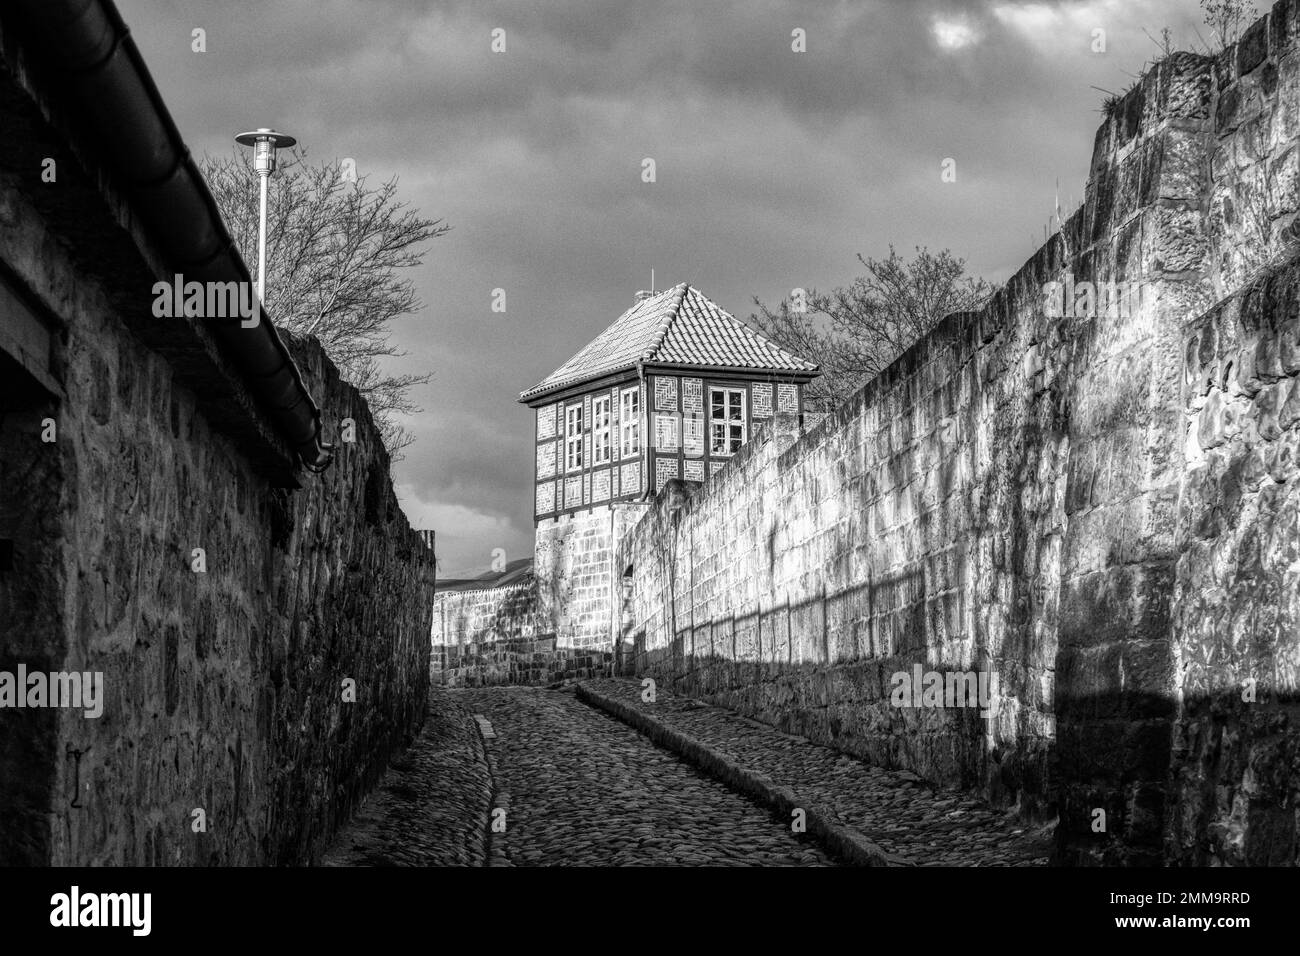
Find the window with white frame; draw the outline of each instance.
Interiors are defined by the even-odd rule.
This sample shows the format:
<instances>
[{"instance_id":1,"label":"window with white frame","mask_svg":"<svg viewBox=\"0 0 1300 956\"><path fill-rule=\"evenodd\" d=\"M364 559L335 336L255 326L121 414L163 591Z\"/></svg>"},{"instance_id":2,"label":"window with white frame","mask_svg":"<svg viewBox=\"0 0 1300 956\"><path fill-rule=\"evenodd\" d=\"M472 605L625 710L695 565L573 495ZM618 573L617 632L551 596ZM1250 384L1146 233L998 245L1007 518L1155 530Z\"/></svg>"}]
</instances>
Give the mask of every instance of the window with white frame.
<instances>
[{"instance_id":1,"label":"window with white frame","mask_svg":"<svg viewBox=\"0 0 1300 956\"><path fill-rule=\"evenodd\" d=\"M598 465L609 463L611 459L611 399L609 395L593 398L591 415L593 439L592 444L592 465Z\"/></svg>"},{"instance_id":2,"label":"window with white frame","mask_svg":"<svg viewBox=\"0 0 1300 956\"><path fill-rule=\"evenodd\" d=\"M566 407L565 420L565 461L566 471L580 470L583 465L583 427L582 420L583 408L581 404Z\"/></svg>"},{"instance_id":3,"label":"window with white frame","mask_svg":"<svg viewBox=\"0 0 1300 956\"><path fill-rule=\"evenodd\" d=\"M640 425L641 421L639 403L639 386L623 390L620 394L620 413L621 457L626 458L640 454Z\"/></svg>"},{"instance_id":4,"label":"window with white frame","mask_svg":"<svg viewBox=\"0 0 1300 956\"><path fill-rule=\"evenodd\" d=\"M746 441L746 415L744 389L710 388L710 453L716 456L734 454Z\"/></svg>"}]
</instances>

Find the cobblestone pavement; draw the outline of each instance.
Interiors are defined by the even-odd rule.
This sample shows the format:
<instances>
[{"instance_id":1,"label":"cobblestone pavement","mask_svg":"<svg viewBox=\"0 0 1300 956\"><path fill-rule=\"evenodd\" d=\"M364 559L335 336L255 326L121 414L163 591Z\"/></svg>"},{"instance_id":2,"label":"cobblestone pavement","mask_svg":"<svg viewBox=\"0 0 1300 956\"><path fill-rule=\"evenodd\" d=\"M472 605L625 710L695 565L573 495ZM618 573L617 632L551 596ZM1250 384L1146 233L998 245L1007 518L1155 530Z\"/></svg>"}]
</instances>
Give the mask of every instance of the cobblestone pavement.
<instances>
[{"instance_id":1,"label":"cobblestone pavement","mask_svg":"<svg viewBox=\"0 0 1300 956\"><path fill-rule=\"evenodd\" d=\"M506 833L492 833L494 860L517 865L720 865L829 865L833 863L809 837L795 834L764 810L702 774L615 719L577 700L573 692L514 687L449 690L458 702L491 724L489 747L498 796L495 806L506 809Z\"/></svg>"},{"instance_id":2,"label":"cobblestone pavement","mask_svg":"<svg viewBox=\"0 0 1300 956\"><path fill-rule=\"evenodd\" d=\"M419 866L484 865L491 782L483 744L474 720L448 692L436 687L430 697L429 710L423 730L410 747L395 761L349 825L342 830L322 857L321 866Z\"/></svg>"},{"instance_id":3,"label":"cobblestone pavement","mask_svg":"<svg viewBox=\"0 0 1300 956\"><path fill-rule=\"evenodd\" d=\"M884 770L840 752L785 733L726 709L658 691L654 704L641 702L639 680L598 679L583 682L584 686L647 713L675 729L690 736L742 766L793 789L799 796L824 806L843 823L854 828L885 850L919 865L1047 865L1050 840L1050 828L1032 828L970 796L938 791L913 773Z\"/></svg>"}]
</instances>

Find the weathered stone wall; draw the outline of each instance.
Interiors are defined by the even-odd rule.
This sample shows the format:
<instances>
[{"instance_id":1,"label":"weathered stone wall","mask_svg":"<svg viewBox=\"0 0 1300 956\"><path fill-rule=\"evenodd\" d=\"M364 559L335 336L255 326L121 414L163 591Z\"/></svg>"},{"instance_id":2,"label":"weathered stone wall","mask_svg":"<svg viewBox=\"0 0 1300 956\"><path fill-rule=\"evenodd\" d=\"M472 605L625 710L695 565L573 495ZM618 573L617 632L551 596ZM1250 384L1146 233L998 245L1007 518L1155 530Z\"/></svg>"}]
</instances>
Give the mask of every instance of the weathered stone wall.
<instances>
[{"instance_id":1,"label":"weathered stone wall","mask_svg":"<svg viewBox=\"0 0 1300 956\"><path fill-rule=\"evenodd\" d=\"M1075 275L1135 284L1135 302L1069 323L1062 360L1045 356L1045 371L1059 381L1064 478L1053 520L1059 524L1059 588L1046 587L1034 597L1060 613L1032 632L1032 643L1051 650L1055 673L1040 688L1048 707L1054 704L1055 743L1050 778L1039 781L1035 790L1060 813L1057 833L1062 862L1153 863L1159 859L1168 770L1172 691L1169 603L1176 555L1173 531L1181 472L1181 325L1213 303L1205 206L1214 90L1214 63L1208 59L1181 53L1162 62L1122 99L1098 132L1083 217L1064 236L1068 250L1080 249ZM1096 810L1106 812L1105 832L1093 830Z\"/></svg>"},{"instance_id":2,"label":"weathered stone wall","mask_svg":"<svg viewBox=\"0 0 1300 956\"><path fill-rule=\"evenodd\" d=\"M1177 527L1179 562L1172 602L1176 683L1172 792L1177 807L1167 820L1168 858L1183 864L1295 865L1300 862L1297 811L1300 753L1300 539L1300 378L1300 263L1292 262L1189 325L1185 369L1187 469Z\"/></svg>"},{"instance_id":3,"label":"weathered stone wall","mask_svg":"<svg viewBox=\"0 0 1300 956\"><path fill-rule=\"evenodd\" d=\"M172 363L128 334L116 302L125 297L148 310L151 286L123 288L124 274L96 275L72 265L64 223L48 223L24 200L23 185L0 183L0 258L32 295L65 325L58 357L67 396L6 419L0 432L4 535L16 543L18 572L0 575L0 666L104 672L104 715L90 720L78 710L0 711L0 816L7 820L0 849L3 862L71 864L248 864L309 862L382 771L389 756L424 719L433 560L401 514L387 473L388 461L363 399L338 376L314 340L292 346L309 389L322 409L327 439L348 416L357 422L357 443L339 445L334 466L294 491L274 490L234 444L198 411L199 399ZM57 421L57 442L40 442L40 420L48 415ZM195 547L205 549L206 574L191 570ZM343 702L342 681L355 680L356 703ZM206 832L194 832L195 809L204 810Z\"/></svg>"},{"instance_id":4,"label":"weathered stone wall","mask_svg":"<svg viewBox=\"0 0 1300 956\"><path fill-rule=\"evenodd\" d=\"M442 592L435 597L430 670L433 683L447 686L546 685L564 680L606 675L613 656L611 648L577 648L560 644L554 632L547 632L550 622L541 616L535 580L497 588Z\"/></svg>"},{"instance_id":5,"label":"weathered stone wall","mask_svg":"<svg viewBox=\"0 0 1300 956\"><path fill-rule=\"evenodd\" d=\"M438 591L433 602L432 643L434 647L533 637L539 632L536 586L532 579L503 587L468 590Z\"/></svg>"},{"instance_id":6,"label":"weathered stone wall","mask_svg":"<svg viewBox=\"0 0 1300 956\"><path fill-rule=\"evenodd\" d=\"M940 781L975 786L1032 814L1058 814L1058 858L1065 863L1295 859L1294 796L1281 770L1298 746L1281 698L1293 690L1298 637L1278 590L1290 583L1297 528L1272 485L1294 479L1294 462L1277 451L1267 478L1259 432L1283 450L1281 372L1273 366L1256 385L1236 386L1244 358L1224 384L1189 393L1188 346L1207 364L1260 349L1259 336L1206 309L1268 267L1294 258L1298 103L1297 5L1286 0L1217 59L1177 53L1154 68L1115 107L1099 130L1084 204L979 314L951 316L820 427L790 443L779 436L750 446L697 493L670 485L619 549L618 566L633 568L626 631L637 649L632 667L790 730ZM993 677L996 713L986 721L973 708L921 709L891 706L891 676L917 666L942 672L987 670ZM1276 672L1272 710L1228 708L1222 703L1246 663L1234 660L1230 672L1189 668L1189 661L1255 644L1254 666ZM1043 291L1052 283L1132 283L1102 303L1074 300L1075 314L1049 314ZM1189 445L1187 423L1192 415L1236 422L1235 440L1208 454ZM1294 302L1275 282L1271 307L1257 300L1250 315L1294 316ZM1277 515L1262 541L1250 509ZM1093 830L1096 809L1106 810L1106 831ZM1283 331L1264 350L1285 354ZM1207 347L1202 323L1219 330Z\"/></svg>"},{"instance_id":7,"label":"weathered stone wall","mask_svg":"<svg viewBox=\"0 0 1300 956\"><path fill-rule=\"evenodd\" d=\"M953 316L826 423L801 436L776 430L760 435L697 493L671 484L620 550L619 566L633 566L628 635L636 647L634 670L662 675L680 689L729 705L787 730L932 777L974 786L995 778L999 762L1012 762L1028 779L1043 778L1051 710L1036 690L1052 667L1051 648L1027 648L1028 615L1013 621L1002 604L1054 584L1050 508L1059 478L1054 455L1027 464L1028 452L1058 431L1054 395L1037 384L1024 341L1007 341L1012 302L1029 304L1037 284L1022 277L988 314ZM992 669L1000 676L999 693L1029 706L1002 708L990 727L964 711L904 710L889 705L890 676L918 662L930 669ZM1043 537L1043 550L1016 551L1014 542ZM1021 495L1016 483L1024 472L1030 476ZM1018 579L1011 563L1030 570Z\"/></svg>"},{"instance_id":8,"label":"weathered stone wall","mask_svg":"<svg viewBox=\"0 0 1300 956\"><path fill-rule=\"evenodd\" d=\"M1300 268L1296 262L1300 168L1300 4L1281 3L1244 35L1234 52L1219 59L1209 203L1210 272L1217 293L1236 293L1187 325L1182 337L1184 477L1176 530L1178 562L1172 602L1175 719L1172 740L1171 811L1165 820L1166 858L1182 864L1300 864L1300 822L1297 818L1300 730L1296 721L1300 666L1300 551L1296 477L1300 452ZM1276 264L1261 276L1259 263Z\"/></svg>"},{"instance_id":9,"label":"weathered stone wall","mask_svg":"<svg viewBox=\"0 0 1300 956\"><path fill-rule=\"evenodd\" d=\"M554 629L560 647L584 648L613 647L618 573L614 565L615 547L644 511L646 506L638 503L621 503L613 506L597 506L586 511L541 520L536 527L534 572L537 582L538 610L548 629Z\"/></svg>"},{"instance_id":10,"label":"weathered stone wall","mask_svg":"<svg viewBox=\"0 0 1300 956\"><path fill-rule=\"evenodd\" d=\"M435 646L431 660L431 677L435 684L452 687L473 687L514 685L543 686L569 679L582 679L609 675L613 656L611 652L597 649L586 650L558 647L555 636L539 636L535 638L518 638Z\"/></svg>"}]
</instances>

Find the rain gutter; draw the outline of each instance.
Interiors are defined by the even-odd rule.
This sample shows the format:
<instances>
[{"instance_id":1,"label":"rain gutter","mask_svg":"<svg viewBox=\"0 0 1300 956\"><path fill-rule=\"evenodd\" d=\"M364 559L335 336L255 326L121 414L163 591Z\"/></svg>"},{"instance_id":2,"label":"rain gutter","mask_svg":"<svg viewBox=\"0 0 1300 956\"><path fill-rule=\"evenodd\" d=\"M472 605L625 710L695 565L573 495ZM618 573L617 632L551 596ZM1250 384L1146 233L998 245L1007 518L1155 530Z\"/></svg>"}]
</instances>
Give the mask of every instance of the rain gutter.
<instances>
[{"instance_id":1,"label":"rain gutter","mask_svg":"<svg viewBox=\"0 0 1300 956\"><path fill-rule=\"evenodd\" d=\"M188 281L252 283L252 279L200 171L190 155L120 15L110 0L12 0L22 11L39 44L39 64L59 82L87 128L84 145L126 197L147 238L157 246L168 268ZM331 446L322 440L320 414L290 353L265 314L256 326L245 328L238 317L205 320L205 327L210 330L275 428L309 471L322 471L332 460Z\"/></svg>"}]
</instances>

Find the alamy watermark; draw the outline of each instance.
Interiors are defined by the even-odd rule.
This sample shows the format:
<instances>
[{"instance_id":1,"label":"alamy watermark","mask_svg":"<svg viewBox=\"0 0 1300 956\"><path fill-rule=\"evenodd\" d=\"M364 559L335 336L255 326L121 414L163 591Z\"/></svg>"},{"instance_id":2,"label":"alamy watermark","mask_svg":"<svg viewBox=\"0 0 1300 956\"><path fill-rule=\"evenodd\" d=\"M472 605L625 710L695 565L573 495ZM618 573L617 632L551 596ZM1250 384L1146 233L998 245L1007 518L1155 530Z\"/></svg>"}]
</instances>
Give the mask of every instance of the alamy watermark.
<instances>
[{"instance_id":1,"label":"alamy watermark","mask_svg":"<svg viewBox=\"0 0 1300 956\"><path fill-rule=\"evenodd\" d=\"M82 893L78 885L73 885L68 893L56 893L51 898L50 924L54 927L119 927L130 928L134 936L148 936L151 931L151 892L114 893Z\"/></svg>"},{"instance_id":2,"label":"alamy watermark","mask_svg":"<svg viewBox=\"0 0 1300 956\"><path fill-rule=\"evenodd\" d=\"M925 671L921 664L915 664L911 671L894 672L891 676L891 691L890 702L893 707L926 709L979 707L982 719L992 717L996 712L994 681L991 671Z\"/></svg>"},{"instance_id":3,"label":"alamy watermark","mask_svg":"<svg viewBox=\"0 0 1300 956\"><path fill-rule=\"evenodd\" d=\"M26 665L18 664L16 672L0 671L0 708L33 708L56 707L81 708L86 718L98 718L102 715L104 678L102 672L28 672Z\"/></svg>"},{"instance_id":4,"label":"alamy watermark","mask_svg":"<svg viewBox=\"0 0 1300 956\"><path fill-rule=\"evenodd\" d=\"M1073 273L1065 273L1064 280L1045 283L1042 288L1044 309L1048 318L1094 318L1101 316L1112 318L1130 318L1137 314L1141 306L1141 282L1129 280L1113 280L1102 284L1089 281L1076 282Z\"/></svg>"},{"instance_id":5,"label":"alamy watermark","mask_svg":"<svg viewBox=\"0 0 1300 956\"><path fill-rule=\"evenodd\" d=\"M157 281L153 287L154 300L152 311L154 316L160 318L188 317L193 318L240 318L243 329L255 327L260 323L261 303L254 285L249 282L233 281L225 282L185 280L183 274L177 273L172 283Z\"/></svg>"}]
</instances>

